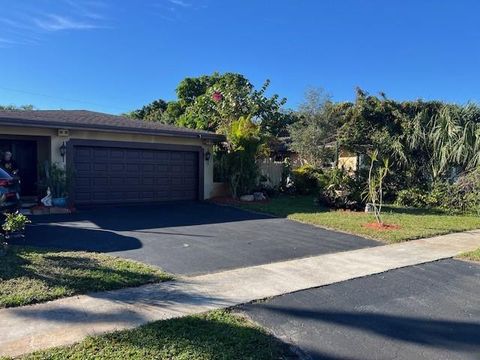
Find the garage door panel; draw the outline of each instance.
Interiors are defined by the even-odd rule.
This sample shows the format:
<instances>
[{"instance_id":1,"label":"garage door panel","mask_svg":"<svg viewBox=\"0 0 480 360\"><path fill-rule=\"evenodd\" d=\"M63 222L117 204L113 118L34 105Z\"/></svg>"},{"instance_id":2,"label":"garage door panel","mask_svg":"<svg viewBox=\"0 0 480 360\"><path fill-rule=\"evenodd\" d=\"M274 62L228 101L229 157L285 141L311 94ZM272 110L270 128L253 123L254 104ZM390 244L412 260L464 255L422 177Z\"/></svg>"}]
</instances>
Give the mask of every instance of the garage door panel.
<instances>
[{"instance_id":1,"label":"garage door panel","mask_svg":"<svg viewBox=\"0 0 480 360\"><path fill-rule=\"evenodd\" d=\"M136 149L116 147L82 146L76 145L74 149L73 159L76 179L74 185L75 201L80 204L99 203L144 202L175 200L194 200L198 198L198 153L190 151L178 151L147 149Z\"/></svg>"},{"instance_id":2,"label":"garage door panel","mask_svg":"<svg viewBox=\"0 0 480 360\"><path fill-rule=\"evenodd\" d=\"M126 149L125 156L126 160L134 160L136 161L140 159L142 154L141 150L136 150L128 149L127 151Z\"/></svg>"}]
</instances>

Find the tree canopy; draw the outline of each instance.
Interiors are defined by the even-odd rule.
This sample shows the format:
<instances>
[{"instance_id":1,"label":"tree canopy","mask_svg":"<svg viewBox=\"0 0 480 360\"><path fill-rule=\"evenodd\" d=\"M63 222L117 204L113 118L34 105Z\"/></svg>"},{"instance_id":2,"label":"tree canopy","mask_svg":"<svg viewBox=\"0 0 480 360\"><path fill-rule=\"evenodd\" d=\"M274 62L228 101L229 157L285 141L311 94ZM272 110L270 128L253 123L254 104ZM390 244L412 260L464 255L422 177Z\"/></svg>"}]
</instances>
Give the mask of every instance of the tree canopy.
<instances>
[{"instance_id":1,"label":"tree canopy","mask_svg":"<svg viewBox=\"0 0 480 360\"><path fill-rule=\"evenodd\" d=\"M245 76L235 73L227 73L223 74L213 73L214 74L190 78L186 78L179 83L176 90L177 100L166 103L160 99L153 102L138 110L132 112L127 115L135 118L158 121L198 129L221 132L225 132L231 123L242 117L250 117L252 121L259 125L262 132L274 136L278 136L285 132L286 126L294 121L294 114L283 109L286 99L276 94L269 96L265 95L271 83L268 79L258 91Z\"/></svg>"}]
</instances>

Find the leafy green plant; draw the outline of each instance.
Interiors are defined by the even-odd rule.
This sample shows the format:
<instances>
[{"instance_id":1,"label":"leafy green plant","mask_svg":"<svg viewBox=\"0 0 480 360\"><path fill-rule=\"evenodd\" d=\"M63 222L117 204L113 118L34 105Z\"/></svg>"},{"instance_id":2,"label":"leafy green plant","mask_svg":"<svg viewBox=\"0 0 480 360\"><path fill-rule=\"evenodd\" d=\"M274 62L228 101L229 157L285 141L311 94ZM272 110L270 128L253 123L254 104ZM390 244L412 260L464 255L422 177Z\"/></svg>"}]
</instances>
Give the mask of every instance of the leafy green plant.
<instances>
[{"instance_id":1,"label":"leafy green plant","mask_svg":"<svg viewBox=\"0 0 480 360\"><path fill-rule=\"evenodd\" d=\"M312 194L317 192L324 187L326 182L322 170L318 169L311 165L304 165L298 168L297 168L292 171L293 179L294 186L297 193L303 195Z\"/></svg>"},{"instance_id":2,"label":"leafy green plant","mask_svg":"<svg viewBox=\"0 0 480 360\"><path fill-rule=\"evenodd\" d=\"M326 145L336 138L339 120L338 114L335 111L335 107L328 96L321 90L310 89L305 95L305 102L300 105L298 113L298 120L287 127L290 133L291 143L289 147L310 164L318 168L325 164L333 162L335 155L334 149Z\"/></svg>"},{"instance_id":3,"label":"leafy green plant","mask_svg":"<svg viewBox=\"0 0 480 360\"><path fill-rule=\"evenodd\" d=\"M398 192L397 197L394 203L399 206L416 207L426 207L428 200L426 191L416 187L414 188L406 189Z\"/></svg>"},{"instance_id":4,"label":"leafy green plant","mask_svg":"<svg viewBox=\"0 0 480 360\"><path fill-rule=\"evenodd\" d=\"M14 212L16 213L6 213L5 216L5 220L3 224L2 225L2 230L8 233L21 232L25 230L26 224L31 223L31 222L25 215L18 212Z\"/></svg>"},{"instance_id":5,"label":"leafy green plant","mask_svg":"<svg viewBox=\"0 0 480 360\"><path fill-rule=\"evenodd\" d=\"M225 165L229 175L229 183L231 188L232 194L235 198L250 192L256 187L259 174L258 167L256 161L261 152L264 141L261 135L259 126L253 123L250 117L242 117L237 120L232 122L227 129L227 153L225 157Z\"/></svg>"},{"instance_id":6,"label":"leafy green plant","mask_svg":"<svg viewBox=\"0 0 480 360\"><path fill-rule=\"evenodd\" d=\"M425 190L417 188L413 188L400 191L395 202L396 205L420 208L437 208L451 214L456 214L467 213L480 215L480 170L474 170L460 175L458 179L453 184L446 181L435 183L430 190Z\"/></svg>"},{"instance_id":7,"label":"leafy green plant","mask_svg":"<svg viewBox=\"0 0 480 360\"><path fill-rule=\"evenodd\" d=\"M378 224L383 225L381 214L383 203L383 192L384 180L387 175L389 171L389 162L388 158L383 159L383 164L380 166L375 166L379 161L378 151L373 151L370 155L371 160L368 178L368 187L367 191L366 196L367 201L371 204L374 214Z\"/></svg>"},{"instance_id":8,"label":"leafy green plant","mask_svg":"<svg viewBox=\"0 0 480 360\"><path fill-rule=\"evenodd\" d=\"M2 231L0 235L0 256L4 256L7 254L8 246L8 239L12 233L22 233L25 229L26 224L31 222L26 216L22 214L18 212L12 213L6 213L3 215L5 219L1 227Z\"/></svg>"},{"instance_id":9,"label":"leafy green plant","mask_svg":"<svg viewBox=\"0 0 480 360\"><path fill-rule=\"evenodd\" d=\"M362 206L362 183L360 178L352 176L343 169L337 168L333 168L324 172L322 180L322 186L317 199L319 203L330 208L339 209L359 210Z\"/></svg>"},{"instance_id":10,"label":"leafy green plant","mask_svg":"<svg viewBox=\"0 0 480 360\"><path fill-rule=\"evenodd\" d=\"M66 169L55 163L45 162L40 169L41 179L42 179L39 185L41 193L46 193L47 188L50 188L53 198L67 197L72 177L72 173L70 169Z\"/></svg>"}]
</instances>

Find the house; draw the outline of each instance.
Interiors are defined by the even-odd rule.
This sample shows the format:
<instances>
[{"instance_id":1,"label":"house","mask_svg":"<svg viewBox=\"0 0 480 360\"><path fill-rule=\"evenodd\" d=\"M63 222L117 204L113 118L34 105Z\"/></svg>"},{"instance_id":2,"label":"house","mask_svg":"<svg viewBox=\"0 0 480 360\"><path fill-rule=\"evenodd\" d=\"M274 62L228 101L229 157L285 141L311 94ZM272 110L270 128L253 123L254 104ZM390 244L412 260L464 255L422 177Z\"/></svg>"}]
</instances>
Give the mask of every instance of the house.
<instances>
[{"instance_id":1,"label":"house","mask_svg":"<svg viewBox=\"0 0 480 360\"><path fill-rule=\"evenodd\" d=\"M224 140L223 136L210 132L177 127L154 122L141 121L102 113L80 110L35 110L31 111L0 111L0 152L11 151L19 167L22 181L22 196L38 196L37 185L39 178L39 166L48 161L71 171L73 180L70 185L69 198L76 205L152 202L174 200L201 200L209 198L213 191L213 160L211 159L212 145L216 142Z\"/></svg>"}]
</instances>

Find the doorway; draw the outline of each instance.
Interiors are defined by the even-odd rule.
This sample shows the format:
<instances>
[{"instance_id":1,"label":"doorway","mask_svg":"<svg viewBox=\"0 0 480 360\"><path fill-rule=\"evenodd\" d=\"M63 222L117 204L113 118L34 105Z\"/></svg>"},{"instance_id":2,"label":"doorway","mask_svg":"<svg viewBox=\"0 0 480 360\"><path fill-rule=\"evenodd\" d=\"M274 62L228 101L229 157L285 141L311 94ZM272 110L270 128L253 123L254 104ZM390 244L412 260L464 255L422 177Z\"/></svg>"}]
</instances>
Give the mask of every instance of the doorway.
<instances>
[{"instance_id":1,"label":"doorway","mask_svg":"<svg viewBox=\"0 0 480 360\"><path fill-rule=\"evenodd\" d=\"M21 196L33 196L37 195L37 181L38 177L37 160L37 141L35 140L0 139L0 155L3 159L4 152L9 151L11 152L16 163L19 169L19 173L21 181Z\"/></svg>"}]
</instances>

